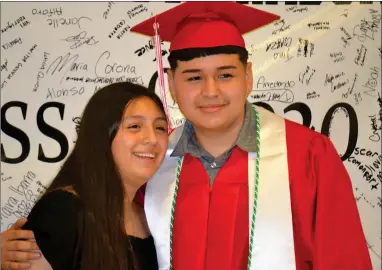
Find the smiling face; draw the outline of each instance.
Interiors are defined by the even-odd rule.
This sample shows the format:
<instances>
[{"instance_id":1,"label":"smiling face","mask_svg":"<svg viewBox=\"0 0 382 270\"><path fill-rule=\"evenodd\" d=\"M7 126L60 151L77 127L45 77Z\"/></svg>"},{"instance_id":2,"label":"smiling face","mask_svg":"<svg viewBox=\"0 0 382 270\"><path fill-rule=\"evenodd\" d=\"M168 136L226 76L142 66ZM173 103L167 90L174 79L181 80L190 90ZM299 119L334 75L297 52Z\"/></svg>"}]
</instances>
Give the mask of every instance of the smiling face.
<instances>
[{"instance_id":1,"label":"smiling face","mask_svg":"<svg viewBox=\"0 0 382 270\"><path fill-rule=\"evenodd\" d=\"M117 133L112 143L111 147L114 159L124 182L128 181L127 184L138 187L146 183L159 168L164 158L168 146L167 123L165 115L159 108L156 103L146 96L133 100L128 104L123 115L121 123Z\"/></svg>"},{"instance_id":2,"label":"smiling face","mask_svg":"<svg viewBox=\"0 0 382 270\"><path fill-rule=\"evenodd\" d=\"M168 75L169 79L169 88L181 111L187 119L191 121L196 128L217 131L223 131L242 121L244 116L245 102L249 93L251 92L253 80L251 66L251 62L244 65L236 54L217 54L198 58L188 61L178 61L178 65L175 71L170 71Z\"/></svg>"}]
</instances>

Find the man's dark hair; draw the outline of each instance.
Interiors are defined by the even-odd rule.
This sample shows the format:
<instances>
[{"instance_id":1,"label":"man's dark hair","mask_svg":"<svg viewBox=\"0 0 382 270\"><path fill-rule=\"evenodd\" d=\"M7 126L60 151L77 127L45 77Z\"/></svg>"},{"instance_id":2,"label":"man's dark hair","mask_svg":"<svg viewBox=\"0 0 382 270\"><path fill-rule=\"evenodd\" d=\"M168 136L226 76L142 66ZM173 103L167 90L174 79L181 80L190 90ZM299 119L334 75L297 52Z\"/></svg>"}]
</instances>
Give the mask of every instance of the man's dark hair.
<instances>
[{"instance_id":1,"label":"man's dark hair","mask_svg":"<svg viewBox=\"0 0 382 270\"><path fill-rule=\"evenodd\" d=\"M77 261L81 264L81 269L102 270L130 270L137 269L135 254L128 245L128 240L125 229L125 221L124 200L125 194L121 178L111 150L111 145L118 130L125 110L128 103L139 98L146 97L154 101L160 110L164 113L164 109L161 100L155 93L151 92L145 87L127 82L111 84L96 92L88 102L82 116L77 140L72 152L67 159L47 190L47 192L68 187L72 187L82 202L82 207L79 211L78 240L76 251Z\"/></svg>"},{"instance_id":2,"label":"man's dark hair","mask_svg":"<svg viewBox=\"0 0 382 270\"><path fill-rule=\"evenodd\" d=\"M248 51L244 48L236 46L218 46L220 47L204 48L191 48L172 51L169 56L168 59L172 72L177 68L177 61L189 61L196 58L220 54L237 54L241 62L246 65L248 58Z\"/></svg>"}]
</instances>

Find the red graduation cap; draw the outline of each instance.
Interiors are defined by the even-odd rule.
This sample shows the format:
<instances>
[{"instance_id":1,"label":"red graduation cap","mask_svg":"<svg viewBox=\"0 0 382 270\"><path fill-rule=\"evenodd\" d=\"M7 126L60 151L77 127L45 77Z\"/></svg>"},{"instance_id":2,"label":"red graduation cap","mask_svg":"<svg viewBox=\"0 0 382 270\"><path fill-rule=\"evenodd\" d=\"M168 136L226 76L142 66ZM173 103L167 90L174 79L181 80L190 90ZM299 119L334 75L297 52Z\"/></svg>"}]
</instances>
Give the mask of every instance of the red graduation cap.
<instances>
[{"instance_id":1,"label":"red graduation cap","mask_svg":"<svg viewBox=\"0 0 382 270\"><path fill-rule=\"evenodd\" d=\"M270 23L280 18L280 16L235 2L186 2L153 17L131 28L131 31L147 35L151 37L156 34L153 27L154 23L159 23L159 33L162 40L171 42L170 51L189 48L205 48L231 45L245 48L245 44L242 35L250 31L257 29Z\"/></svg>"}]
</instances>

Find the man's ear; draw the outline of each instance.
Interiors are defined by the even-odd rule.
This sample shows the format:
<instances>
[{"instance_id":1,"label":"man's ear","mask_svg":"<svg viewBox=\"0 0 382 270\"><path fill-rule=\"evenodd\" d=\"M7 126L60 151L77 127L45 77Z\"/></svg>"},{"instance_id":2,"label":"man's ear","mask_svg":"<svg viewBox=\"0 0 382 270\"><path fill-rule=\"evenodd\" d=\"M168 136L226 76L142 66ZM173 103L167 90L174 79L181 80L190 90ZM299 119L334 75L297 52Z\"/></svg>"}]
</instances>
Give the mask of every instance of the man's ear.
<instances>
[{"instance_id":1,"label":"man's ear","mask_svg":"<svg viewBox=\"0 0 382 270\"><path fill-rule=\"evenodd\" d=\"M173 70L169 69L168 68L167 73L168 82L169 90L172 98L176 103L175 88L174 74L175 72Z\"/></svg>"},{"instance_id":2,"label":"man's ear","mask_svg":"<svg viewBox=\"0 0 382 270\"><path fill-rule=\"evenodd\" d=\"M246 88L247 86L246 93L247 97L248 97L252 90L253 86L253 77L252 64L251 62L247 62L246 67L246 79L247 83Z\"/></svg>"}]
</instances>

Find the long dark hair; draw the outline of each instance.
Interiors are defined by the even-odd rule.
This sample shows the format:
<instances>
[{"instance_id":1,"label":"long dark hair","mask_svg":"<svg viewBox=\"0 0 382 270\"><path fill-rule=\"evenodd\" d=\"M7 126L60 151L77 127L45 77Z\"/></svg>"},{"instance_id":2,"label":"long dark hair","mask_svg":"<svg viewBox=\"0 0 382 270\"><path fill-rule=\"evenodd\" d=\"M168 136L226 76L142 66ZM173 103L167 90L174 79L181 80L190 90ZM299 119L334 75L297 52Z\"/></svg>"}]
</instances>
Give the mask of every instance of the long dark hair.
<instances>
[{"instance_id":1,"label":"long dark hair","mask_svg":"<svg viewBox=\"0 0 382 270\"><path fill-rule=\"evenodd\" d=\"M79 197L83 206L80 211L79 238L76 254L80 257L81 270L118 270L135 269L134 256L131 249L127 248L124 212L124 191L122 182L115 164L111 150L111 143L115 135L127 104L132 100L142 97L148 97L153 100L164 114L162 102L157 95L144 87L126 82L109 85L96 92L89 101L83 113L81 121L77 140L73 150L67 159L47 190L47 192L62 188L71 187Z\"/></svg>"}]
</instances>

